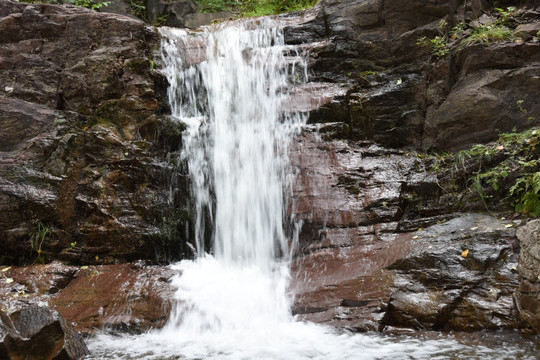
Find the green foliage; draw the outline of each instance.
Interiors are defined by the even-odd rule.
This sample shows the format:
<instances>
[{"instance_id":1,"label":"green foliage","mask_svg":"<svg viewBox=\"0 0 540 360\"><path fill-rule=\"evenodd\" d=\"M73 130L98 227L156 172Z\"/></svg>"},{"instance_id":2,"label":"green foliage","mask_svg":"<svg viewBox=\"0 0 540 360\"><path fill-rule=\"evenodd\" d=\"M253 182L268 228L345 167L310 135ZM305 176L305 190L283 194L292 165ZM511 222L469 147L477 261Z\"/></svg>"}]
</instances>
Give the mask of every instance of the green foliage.
<instances>
[{"instance_id":1,"label":"green foliage","mask_svg":"<svg viewBox=\"0 0 540 360\"><path fill-rule=\"evenodd\" d=\"M429 170L449 182L440 184L443 189L452 192L459 191L459 189L469 189L477 194L487 210L489 204L494 205L501 201L509 203L514 207L515 211L528 216L540 216L540 159L538 155L540 151L540 128L532 128L523 132L513 132L501 134L496 142L483 145L474 145L469 149L450 154L419 154L418 156L425 159L430 166Z\"/></svg>"},{"instance_id":2,"label":"green foliage","mask_svg":"<svg viewBox=\"0 0 540 360\"><path fill-rule=\"evenodd\" d=\"M104 1L96 0L98 1L90 0L18 0L26 3L38 4L42 3L49 4L61 4L68 3L76 6L88 8L94 10L98 10L103 7L110 5L113 1Z\"/></svg>"},{"instance_id":3,"label":"green foliage","mask_svg":"<svg viewBox=\"0 0 540 360\"><path fill-rule=\"evenodd\" d=\"M202 10L202 12L210 12L231 11L243 17L269 15L278 14L286 12L300 10L314 6L319 0L197 0L197 4Z\"/></svg>"},{"instance_id":4,"label":"green foliage","mask_svg":"<svg viewBox=\"0 0 540 360\"><path fill-rule=\"evenodd\" d=\"M447 39L442 36L436 36L436 37L429 39L422 37L417 40L416 44L423 47L428 48L431 54L440 58L446 56L450 50Z\"/></svg>"},{"instance_id":5,"label":"green foliage","mask_svg":"<svg viewBox=\"0 0 540 360\"><path fill-rule=\"evenodd\" d=\"M440 35L436 36L433 38L429 39L425 36L418 39L416 43L418 45L426 48L430 51L431 55L442 58L448 54L450 50L448 39L448 30L449 24L445 20L441 20L439 24L439 29Z\"/></svg>"},{"instance_id":6,"label":"green foliage","mask_svg":"<svg viewBox=\"0 0 540 360\"><path fill-rule=\"evenodd\" d=\"M111 1L103 1L83 0L65 0L68 2L76 6L78 6L88 8L93 10L97 10L112 3Z\"/></svg>"},{"instance_id":7,"label":"green foliage","mask_svg":"<svg viewBox=\"0 0 540 360\"><path fill-rule=\"evenodd\" d=\"M519 11L514 7L507 7L506 9L496 8L496 13L492 14L494 20L487 24L481 25L470 29L468 24L464 22L460 22L450 29L449 25L446 21L442 20L439 25L439 35L432 38L422 37L417 40L417 45L428 48L431 55L439 58L443 58L453 50L463 48L475 44L488 44L513 40L515 36L512 30L517 24L515 16Z\"/></svg>"},{"instance_id":8,"label":"green foliage","mask_svg":"<svg viewBox=\"0 0 540 360\"><path fill-rule=\"evenodd\" d=\"M510 26L515 24L515 15L519 12L516 7L512 6L510 6L505 9L499 8L495 8L495 9L501 17L496 21L498 25Z\"/></svg>"},{"instance_id":9,"label":"green foliage","mask_svg":"<svg viewBox=\"0 0 540 360\"><path fill-rule=\"evenodd\" d=\"M514 39L514 34L510 29L505 26L496 24L492 24L479 27L474 30L471 35L462 40L459 47L463 47L478 43L479 44L487 44L497 42L502 42Z\"/></svg>"},{"instance_id":10,"label":"green foliage","mask_svg":"<svg viewBox=\"0 0 540 360\"><path fill-rule=\"evenodd\" d=\"M34 221L34 227L30 235L30 241L31 249L37 253L37 256L33 263L35 263L38 261L44 264L43 246L44 240L52 235L52 228L46 225L39 220Z\"/></svg>"},{"instance_id":11,"label":"green foliage","mask_svg":"<svg viewBox=\"0 0 540 360\"><path fill-rule=\"evenodd\" d=\"M238 8L241 5L242 1L232 0L196 0L197 4L201 10L201 12L218 12L230 10Z\"/></svg>"},{"instance_id":12,"label":"green foliage","mask_svg":"<svg viewBox=\"0 0 540 360\"><path fill-rule=\"evenodd\" d=\"M364 71L360 73L360 76L363 77L376 75L380 74L377 71L369 70L365 71Z\"/></svg>"},{"instance_id":13,"label":"green foliage","mask_svg":"<svg viewBox=\"0 0 540 360\"><path fill-rule=\"evenodd\" d=\"M510 188L509 192L510 196L514 199L514 203L516 211L536 217L540 216L540 172L536 172L534 173L528 173L517 179L514 185Z\"/></svg>"},{"instance_id":14,"label":"green foliage","mask_svg":"<svg viewBox=\"0 0 540 360\"><path fill-rule=\"evenodd\" d=\"M128 0L128 3L130 7L130 10L131 14L137 17L146 21L148 21L147 15L146 2L145 0Z\"/></svg>"},{"instance_id":15,"label":"green foliage","mask_svg":"<svg viewBox=\"0 0 540 360\"><path fill-rule=\"evenodd\" d=\"M528 115L528 111L523 104L524 103L524 99L520 99L516 101L516 105L517 105L519 110L523 115L526 119L527 121L531 121L535 120L535 117L531 116Z\"/></svg>"}]
</instances>

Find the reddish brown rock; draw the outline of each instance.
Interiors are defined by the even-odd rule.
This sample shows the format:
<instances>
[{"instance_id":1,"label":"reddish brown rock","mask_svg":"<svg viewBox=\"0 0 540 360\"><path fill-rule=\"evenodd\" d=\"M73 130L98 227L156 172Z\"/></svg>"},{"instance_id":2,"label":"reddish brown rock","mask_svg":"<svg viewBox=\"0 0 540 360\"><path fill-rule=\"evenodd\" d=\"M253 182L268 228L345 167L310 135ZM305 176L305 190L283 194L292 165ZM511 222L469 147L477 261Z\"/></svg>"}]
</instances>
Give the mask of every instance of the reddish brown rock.
<instances>
[{"instance_id":1,"label":"reddish brown rock","mask_svg":"<svg viewBox=\"0 0 540 360\"><path fill-rule=\"evenodd\" d=\"M361 330L379 330L389 326L410 327L420 329L472 330L487 329L511 329L517 327L517 314L512 298L517 283L514 224L485 215L450 213L459 206L450 198L442 196L436 174L426 172L423 162L406 152L391 151L370 143L356 143L325 139L307 130L295 143L291 158L298 171L290 210L303 224L299 239L300 250L294 263L292 289L296 293L294 311L300 319L319 322Z\"/></svg>"},{"instance_id":2,"label":"reddish brown rock","mask_svg":"<svg viewBox=\"0 0 540 360\"><path fill-rule=\"evenodd\" d=\"M168 282L177 273L165 267L146 266L142 263L134 263L118 265L77 267L63 265L59 263L21 267L0 268L0 289L2 309L7 310L27 304L42 304L58 311L75 330L85 333L91 333L98 329L109 329L121 331L140 332L163 326L169 317L174 290Z\"/></svg>"}]
</instances>

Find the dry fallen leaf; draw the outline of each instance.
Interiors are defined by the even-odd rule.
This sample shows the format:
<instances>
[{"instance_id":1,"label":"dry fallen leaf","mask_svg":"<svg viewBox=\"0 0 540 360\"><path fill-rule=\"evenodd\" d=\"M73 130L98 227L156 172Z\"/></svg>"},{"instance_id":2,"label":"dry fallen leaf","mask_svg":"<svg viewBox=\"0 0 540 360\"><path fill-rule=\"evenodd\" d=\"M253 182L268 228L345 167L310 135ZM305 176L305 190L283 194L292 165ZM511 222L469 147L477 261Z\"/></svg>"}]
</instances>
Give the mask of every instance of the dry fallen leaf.
<instances>
[{"instance_id":1,"label":"dry fallen leaf","mask_svg":"<svg viewBox=\"0 0 540 360\"><path fill-rule=\"evenodd\" d=\"M8 278L4 281L9 284L9 283L13 283L14 282L13 278Z\"/></svg>"},{"instance_id":2,"label":"dry fallen leaf","mask_svg":"<svg viewBox=\"0 0 540 360\"><path fill-rule=\"evenodd\" d=\"M11 270L11 266L10 266L8 267L7 267L1 270L3 272L5 272L9 270L10 268Z\"/></svg>"},{"instance_id":3,"label":"dry fallen leaf","mask_svg":"<svg viewBox=\"0 0 540 360\"><path fill-rule=\"evenodd\" d=\"M469 249L467 249L463 251L461 255L461 256L465 258L467 257L469 253Z\"/></svg>"},{"instance_id":4,"label":"dry fallen leaf","mask_svg":"<svg viewBox=\"0 0 540 360\"><path fill-rule=\"evenodd\" d=\"M513 227L513 224L506 224L505 227L508 228Z\"/></svg>"},{"instance_id":5,"label":"dry fallen leaf","mask_svg":"<svg viewBox=\"0 0 540 360\"><path fill-rule=\"evenodd\" d=\"M471 227L470 230L474 230L478 229L478 227Z\"/></svg>"},{"instance_id":6,"label":"dry fallen leaf","mask_svg":"<svg viewBox=\"0 0 540 360\"><path fill-rule=\"evenodd\" d=\"M413 236L413 239L418 239L420 237L418 236Z\"/></svg>"}]
</instances>

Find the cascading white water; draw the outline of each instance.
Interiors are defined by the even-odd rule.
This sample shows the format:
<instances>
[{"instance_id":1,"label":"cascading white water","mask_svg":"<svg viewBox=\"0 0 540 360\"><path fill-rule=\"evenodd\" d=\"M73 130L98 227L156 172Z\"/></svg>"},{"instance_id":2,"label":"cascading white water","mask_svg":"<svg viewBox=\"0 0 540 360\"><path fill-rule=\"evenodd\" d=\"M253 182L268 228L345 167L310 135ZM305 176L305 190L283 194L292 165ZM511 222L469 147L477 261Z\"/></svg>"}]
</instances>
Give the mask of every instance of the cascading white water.
<instances>
[{"instance_id":1,"label":"cascading white water","mask_svg":"<svg viewBox=\"0 0 540 360\"><path fill-rule=\"evenodd\" d=\"M137 336L114 337L103 335L95 338L90 345L93 355L87 359L270 359L274 360L323 359L403 359L446 358L457 351L466 359L462 345L453 340L392 339L374 335L369 336L338 333L327 327L295 322L290 312L290 298L287 293L289 240L284 231L285 208L289 183L287 149L289 143L306 119L299 113L280 111L292 80L306 77L302 72L302 60L283 44L283 35L269 19L241 22L210 28L200 35L177 29L162 29L162 48L166 74L170 83L169 96L173 117L187 126L183 140L183 160L187 163L192 181L192 192L196 216L195 243L197 259L173 265L182 272L172 283L179 288L175 296L178 303L165 328ZM472 358L481 358L492 353L490 349L479 346L472 348ZM213 249L205 249L205 235L212 231Z\"/></svg>"},{"instance_id":2,"label":"cascading white water","mask_svg":"<svg viewBox=\"0 0 540 360\"><path fill-rule=\"evenodd\" d=\"M286 294L288 271L286 257L288 247L283 225L286 196L284 191L287 184L287 146L291 137L304 121L303 114L280 111L291 76L302 61L300 57L286 57L283 35L273 26L260 26L247 30L248 21L232 26L221 26L206 34L205 61L189 65L190 37L184 30L172 29L164 30L163 59L167 65L166 74L170 84L169 97L174 117L186 124L183 153L192 177L192 192L197 214L195 234L198 258L195 263L183 262L179 266L183 274L178 280L178 299L180 304L165 331L179 331L188 329L190 333L223 329L229 330L254 325L262 326L270 319L290 320L288 300ZM203 238L207 225L213 228L213 257L205 254ZM213 219L213 224L205 224L204 219ZM190 51L201 52L196 47Z\"/></svg>"}]
</instances>

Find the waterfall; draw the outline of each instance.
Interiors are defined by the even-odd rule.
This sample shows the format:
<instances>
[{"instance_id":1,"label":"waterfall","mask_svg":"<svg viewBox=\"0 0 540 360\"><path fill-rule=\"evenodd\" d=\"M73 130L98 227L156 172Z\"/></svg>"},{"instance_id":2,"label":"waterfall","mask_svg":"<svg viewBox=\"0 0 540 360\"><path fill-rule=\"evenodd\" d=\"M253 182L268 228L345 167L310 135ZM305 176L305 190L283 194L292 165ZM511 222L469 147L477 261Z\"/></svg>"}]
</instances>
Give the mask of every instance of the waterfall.
<instances>
[{"instance_id":1,"label":"waterfall","mask_svg":"<svg viewBox=\"0 0 540 360\"><path fill-rule=\"evenodd\" d=\"M166 75L170 83L169 98L174 118L187 125L183 151L192 179L192 190L196 211L196 244L198 256L203 256L206 250L203 237L206 231L213 230L213 253L216 259L228 264L256 265L267 269L271 267L277 256L287 252L287 243L283 227L287 179L287 146L294 133L304 123L305 117L299 113L280 111L296 71L305 67L300 56L291 56L291 50L284 44L283 35L267 18L266 23L253 27L253 23L245 21L216 27L204 34L205 47L201 48L201 42L190 39L193 35L179 29L165 29L162 49ZM204 53L202 62L190 64L190 52ZM204 218L212 219L212 224L206 224Z\"/></svg>"},{"instance_id":2,"label":"waterfall","mask_svg":"<svg viewBox=\"0 0 540 360\"><path fill-rule=\"evenodd\" d=\"M288 146L305 122L305 115L284 110L291 87L306 78L304 60L291 48L284 44L283 34L272 20L263 18L214 26L202 32L189 32L178 29L162 28L162 52L165 73L170 85L168 92L173 118L185 125L181 161L187 165L191 178L195 228L195 238L190 240L197 258L172 265L180 274L172 282L178 289L174 297L176 305L165 328L138 335L111 336L106 334L95 337L90 344L92 354L86 360L109 359L134 359L157 360L169 359L270 360L335 359L400 359L453 358L457 352L461 355L464 347L453 339L393 338L376 335L353 335L324 326L296 322L290 312L291 297L288 292L290 250L294 235L286 230L290 221L286 215L287 197L291 182L288 154ZM474 358L484 358L490 350L481 346L470 346L465 349Z\"/></svg>"},{"instance_id":3,"label":"waterfall","mask_svg":"<svg viewBox=\"0 0 540 360\"><path fill-rule=\"evenodd\" d=\"M302 59L284 44L283 33L266 18L266 23L253 26L253 22L245 21L215 27L198 36L179 29L164 29L162 52L166 75L170 84L168 93L173 117L187 126L183 140L183 158L191 175L192 193L196 215L195 244L198 257L195 262L185 261L177 265L183 275L177 279L179 305L165 329L169 331L189 330L189 334L250 326L261 326L270 319L290 320L289 303L286 292L288 275L288 239L284 231L285 209L288 181L288 143L305 121L305 116L299 113L280 111L298 71L305 71ZM211 230L212 248L206 250L204 237Z\"/></svg>"}]
</instances>

